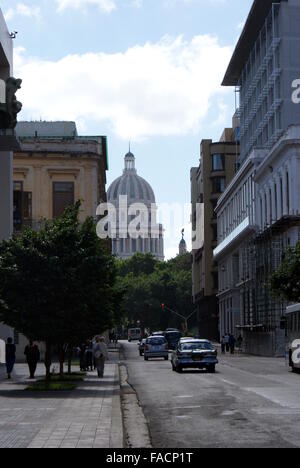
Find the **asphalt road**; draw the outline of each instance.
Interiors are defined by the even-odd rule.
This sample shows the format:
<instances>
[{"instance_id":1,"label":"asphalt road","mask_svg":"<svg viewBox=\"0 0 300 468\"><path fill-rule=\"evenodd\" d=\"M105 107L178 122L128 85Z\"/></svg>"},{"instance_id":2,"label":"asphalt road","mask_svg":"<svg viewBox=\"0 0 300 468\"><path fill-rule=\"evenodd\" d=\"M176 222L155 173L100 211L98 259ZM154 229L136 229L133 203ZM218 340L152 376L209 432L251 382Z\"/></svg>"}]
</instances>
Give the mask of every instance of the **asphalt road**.
<instances>
[{"instance_id":1,"label":"asphalt road","mask_svg":"<svg viewBox=\"0 0 300 468\"><path fill-rule=\"evenodd\" d=\"M129 382L136 391L148 423L153 447L158 448L201 448L206 447L233 448L248 447L279 448L300 447L300 375L290 373L283 359L273 359L242 356L221 356L216 374L208 374L204 371L185 371L182 375L172 372L171 363L160 360L145 362L138 354L137 344L124 342L124 357L129 377Z\"/></svg>"}]
</instances>

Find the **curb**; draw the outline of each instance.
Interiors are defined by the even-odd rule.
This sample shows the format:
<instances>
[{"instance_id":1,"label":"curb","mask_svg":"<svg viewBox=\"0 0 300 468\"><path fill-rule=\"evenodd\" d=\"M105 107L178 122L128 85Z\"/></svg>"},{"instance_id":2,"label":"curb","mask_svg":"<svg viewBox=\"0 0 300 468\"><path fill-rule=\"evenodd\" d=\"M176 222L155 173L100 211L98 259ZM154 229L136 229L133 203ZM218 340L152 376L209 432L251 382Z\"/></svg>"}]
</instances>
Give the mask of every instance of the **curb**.
<instances>
[{"instance_id":1,"label":"curb","mask_svg":"<svg viewBox=\"0 0 300 468\"><path fill-rule=\"evenodd\" d=\"M121 393L121 387L120 380L119 367L116 363L115 374L115 383L118 390L117 395L112 396L112 419L110 439L110 448L114 448L119 449L124 448L124 432L122 412Z\"/></svg>"},{"instance_id":2,"label":"curb","mask_svg":"<svg viewBox=\"0 0 300 468\"><path fill-rule=\"evenodd\" d=\"M152 448L151 439L147 422L135 390L128 382L128 377L126 365L123 362L120 366L120 377L121 399L125 443L125 447L130 449L137 448Z\"/></svg>"}]
</instances>

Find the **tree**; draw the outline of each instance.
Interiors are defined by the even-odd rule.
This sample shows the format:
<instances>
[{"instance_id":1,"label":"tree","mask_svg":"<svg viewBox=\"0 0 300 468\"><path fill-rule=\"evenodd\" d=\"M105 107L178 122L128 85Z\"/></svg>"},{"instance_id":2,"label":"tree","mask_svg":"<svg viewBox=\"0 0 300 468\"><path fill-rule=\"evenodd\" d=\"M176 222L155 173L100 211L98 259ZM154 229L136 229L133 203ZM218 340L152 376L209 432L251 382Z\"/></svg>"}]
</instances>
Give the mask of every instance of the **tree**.
<instances>
[{"instance_id":1,"label":"tree","mask_svg":"<svg viewBox=\"0 0 300 468\"><path fill-rule=\"evenodd\" d=\"M117 282L120 288L123 292L123 299L120 305L124 319L129 324L134 325L139 321L142 328L159 329L165 329L169 327L181 327L183 321L168 311L162 312L161 304L165 303L168 307L185 316L190 315L193 309L192 300L192 282L191 259L190 254L175 258L167 262L161 262L157 260L150 254L137 254L128 260L124 260L118 261L118 269Z\"/></svg>"},{"instance_id":2,"label":"tree","mask_svg":"<svg viewBox=\"0 0 300 468\"><path fill-rule=\"evenodd\" d=\"M287 251L283 260L280 266L276 272L271 276L270 283L272 291L279 297L284 300L290 302L300 302L300 243L297 243L296 247Z\"/></svg>"},{"instance_id":3,"label":"tree","mask_svg":"<svg viewBox=\"0 0 300 468\"><path fill-rule=\"evenodd\" d=\"M61 218L45 222L40 231L36 232L27 228L19 235L0 244L0 320L15 328L29 338L46 343L46 357L45 361L47 378L50 379L51 352L54 346L58 347L61 353L67 343L79 343L109 328L113 323L115 268L115 261L108 251L105 243L97 237L95 225L92 218L88 218L83 224L79 224L78 218L80 207L80 201L75 206L67 209Z\"/></svg>"}]
</instances>

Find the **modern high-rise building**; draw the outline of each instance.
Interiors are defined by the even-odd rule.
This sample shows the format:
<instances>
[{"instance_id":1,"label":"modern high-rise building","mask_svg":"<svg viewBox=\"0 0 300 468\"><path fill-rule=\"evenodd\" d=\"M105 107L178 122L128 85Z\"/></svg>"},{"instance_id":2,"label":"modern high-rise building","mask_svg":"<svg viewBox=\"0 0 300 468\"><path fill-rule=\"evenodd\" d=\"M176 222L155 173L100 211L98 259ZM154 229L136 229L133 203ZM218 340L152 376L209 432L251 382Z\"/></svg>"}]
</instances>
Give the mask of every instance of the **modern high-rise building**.
<instances>
[{"instance_id":1,"label":"modern high-rise building","mask_svg":"<svg viewBox=\"0 0 300 468\"><path fill-rule=\"evenodd\" d=\"M218 218L218 245L214 251L214 258L219 266L219 292L221 333L243 334L245 352L264 355L282 355L285 350L285 335L280 326L281 320L285 316L286 305L273 297L269 289L268 282L270 275L280 264L287 246L294 246L300 236L300 196L299 187L300 165L300 106L299 102L300 56L300 1L290 0L273 2L269 0L255 0L225 75L223 85L236 87L235 91L240 93L241 149L238 172L219 200L216 210Z\"/></svg>"},{"instance_id":2,"label":"modern high-rise building","mask_svg":"<svg viewBox=\"0 0 300 468\"><path fill-rule=\"evenodd\" d=\"M234 128L225 129L219 142L212 142L212 140L202 140L201 148L200 164L198 168L191 168L192 228L197 237L192 239L193 245L192 257L193 263L193 301L197 309L199 332L203 338L217 339L218 335L218 302L217 298L218 288L218 270L213 258L213 251L217 244L217 220L215 210L218 200L234 176L236 164L239 154L238 133L239 135L238 121L235 116L233 120Z\"/></svg>"}]
</instances>

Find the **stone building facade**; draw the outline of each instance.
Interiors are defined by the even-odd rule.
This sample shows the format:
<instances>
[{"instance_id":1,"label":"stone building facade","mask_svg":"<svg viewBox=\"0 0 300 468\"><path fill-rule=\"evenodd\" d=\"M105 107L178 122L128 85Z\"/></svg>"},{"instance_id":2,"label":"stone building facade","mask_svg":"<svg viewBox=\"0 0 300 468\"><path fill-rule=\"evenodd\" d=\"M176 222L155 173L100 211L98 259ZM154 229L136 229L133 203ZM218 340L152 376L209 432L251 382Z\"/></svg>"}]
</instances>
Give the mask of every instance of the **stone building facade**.
<instances>
[{"instance_id":1,"label":"stone building facade","mask_svg":"<svg viewBox=\"0 0 300 468\"><path fill-rule=\"evenodd\" d=\"M157 207L154 192L149 183L143 178L138 175L135 166L135 157L130 151L124 157L125 165L123 174L112 183L108 190L108 202L115 208L116 226L116 230L115 235L112 240L112 253L120 258L127 259L137 253L150 253L159 260L164 261L164 247L163 226L157 223ZM141 230L140 235L138 231L132 235L129 231L131 222L140 217L140 221L137 225L137 231Z\"/></svg>"},{"instance_id":2,"label":"stone building facade","mask_svg":"<svg viewBox=\"0 0 300 468\"><path fill-rule=\"evenodd\" d=\"M100 202L106 202L106 172L108 168L106 137L86 137L78 136L75 123L69 122L21 122L17 128L17 132L22 150L14 153L14 227L18 232L25 224L34 227L39 223L41 218L51 219L60 216L68 205L80 199L82 203L80 217L82 221L88 216L95 217L97 208Z\"/></svg>"},{"instance_id":3,"label":"stone building facade","mask_svg":"<svg viewBox=\"0 0 300 468\"><path fill-rule=\"evenodd\" d=\"M203 338L217 339L219 333L218 304L217 296L218 290L218 269L213 257L213 251L217 244L217 221L215 210L218 200L234 176L236 163L239 156L238 133L238 122L235 117L233 120L234 128L225 130L219 142L214 143L210 140L202 140L201 145L201 153L200 164L198 168L192 168L191 173L192 217L193 232L197 232L198 240L197 245L195 249L195 239L192 239L193 247L192 255L193 263L193 301L197 309L199 332Z\"/></svg>"},{"instance_id":4,"label":"stone building facade","mask_svg":"<svg viewBox=\"0 0 300 468\"><path fill-rule=\"evenodd\" d=\"M300 4L295 0L276 2L255 0L223 81L223 86L237 86L240 93L241 145L240 168L231 184L225 191L216 208L219 234L218 245L214 252L214 259L218 262L220 283L219 292L221 324L221 333L228 332L243 335L245 352L269 356L285 354L285 335L280 325L287 305L273 298L268 286L270 274L279 266L287 248L294 245L299 238L300 214L299 176L300 172L299 146L300 140L300 102L294 98L295 81L300 78L300 34L299 30Z\"/></svg>"}]
</instances>

